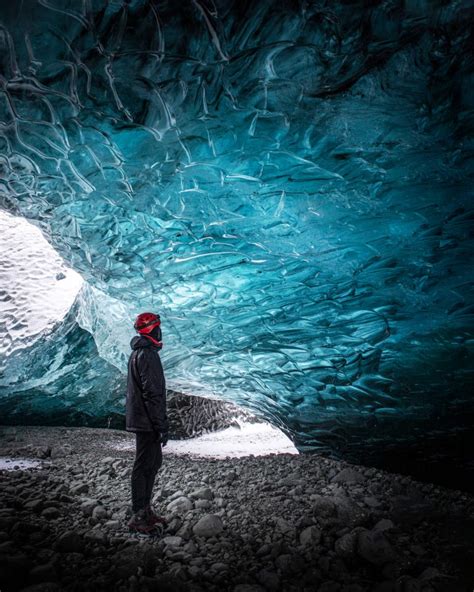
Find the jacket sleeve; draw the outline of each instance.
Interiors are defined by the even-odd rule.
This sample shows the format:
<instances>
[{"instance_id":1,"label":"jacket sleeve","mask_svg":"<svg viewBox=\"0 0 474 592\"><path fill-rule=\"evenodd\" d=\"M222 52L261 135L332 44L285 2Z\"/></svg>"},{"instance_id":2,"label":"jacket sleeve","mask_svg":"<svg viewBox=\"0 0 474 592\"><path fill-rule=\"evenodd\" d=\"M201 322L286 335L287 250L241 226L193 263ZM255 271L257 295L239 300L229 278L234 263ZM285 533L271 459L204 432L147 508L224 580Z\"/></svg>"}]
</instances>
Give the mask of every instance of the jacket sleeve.
<instances>
[{"instance_id":1,"label":"jacket sleeve","mask_svg":"<svg viewBox=\"0 0 474 592\"><path fill-rule=\"evenodd\" d=\"M166 410L166 395L165 380L161 361L158 355L150 351L145 351L139 360L138 368L142 385L144 404L147 410L154 429L163 432L168 431L168 422Z\"/></svg>"}]
</instances>

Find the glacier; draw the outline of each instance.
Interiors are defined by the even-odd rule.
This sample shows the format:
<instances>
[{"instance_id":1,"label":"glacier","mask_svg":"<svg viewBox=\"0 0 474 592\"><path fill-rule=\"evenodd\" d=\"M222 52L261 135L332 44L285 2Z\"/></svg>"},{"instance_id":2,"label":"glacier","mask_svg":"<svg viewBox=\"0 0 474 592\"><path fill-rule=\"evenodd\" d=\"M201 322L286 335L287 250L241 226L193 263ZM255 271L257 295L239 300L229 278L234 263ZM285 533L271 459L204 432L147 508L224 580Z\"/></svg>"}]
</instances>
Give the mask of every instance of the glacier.
<instances>
[{"instance_id":1,"label":"glacier","mask_svg":"<svg viewBox=\"0 0 474 592\"><path fill-rule=\"evenodd\" d=\"M177 391L232 400L284 430L300 449L367 459L393 447L471 430L474 416L473 385L473 59L473 3L464 0L284 1L189 0L181 3L144 0L118 1L27 0L2 4L0 11L0 208L36 224L63 260L86 281L68 318L42 342L26 365L36 386L23 398L26 410L36 392L37 406L54 407L57 397L69 402L71 423L84 406L78 399L83 368L94 367L86 408L93 415L116 409L117 377L124 373L133 316L146 308L161 313L165 346L162 357L170 386ZM22 410L22 388L13 377L19 361L13 355L2 383L2 413ZM76 359L69 370L53 361L62 346Z\"/></svg>"}]
</instances>

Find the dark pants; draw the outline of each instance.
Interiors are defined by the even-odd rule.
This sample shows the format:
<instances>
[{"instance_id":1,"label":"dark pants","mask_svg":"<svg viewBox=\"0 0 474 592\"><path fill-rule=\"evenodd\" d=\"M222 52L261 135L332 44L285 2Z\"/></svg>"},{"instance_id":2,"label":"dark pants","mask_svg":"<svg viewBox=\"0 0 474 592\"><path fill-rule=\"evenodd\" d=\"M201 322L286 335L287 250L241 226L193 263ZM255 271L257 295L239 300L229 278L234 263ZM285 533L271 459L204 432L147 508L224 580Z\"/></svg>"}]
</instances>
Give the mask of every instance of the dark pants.
<instances>
[{"instance_id":1,"label":"dark pants","mask_svg":"<svg viewBox=\"0 0 474 592\"><path fill-rule=\"evenodd\" d=\"M131 478L132 498L132 507L134 514L149 505L151 501L152 492L156 475L162 463L162 451L158 436L153 432L136 432L136 455Z\"/></svg>"}]
</instances>

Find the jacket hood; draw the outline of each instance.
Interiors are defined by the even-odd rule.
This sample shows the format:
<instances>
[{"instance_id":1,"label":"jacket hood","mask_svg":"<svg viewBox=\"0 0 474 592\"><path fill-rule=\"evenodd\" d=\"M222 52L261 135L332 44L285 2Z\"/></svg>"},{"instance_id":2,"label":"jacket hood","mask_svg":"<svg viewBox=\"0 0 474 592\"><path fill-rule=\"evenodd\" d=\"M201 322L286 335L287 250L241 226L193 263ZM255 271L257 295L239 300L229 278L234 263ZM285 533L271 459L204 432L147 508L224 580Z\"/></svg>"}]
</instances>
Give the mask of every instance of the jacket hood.
<instances>
[{"instance_id":1,"label":"jacket hood","mask_svg":"<svg viewBox=\"0 0 474 592\"><path fill-rule=\"evenodd\" d=\"M130 343L131 349L134 350L142 348L145 348L154 347L154 346L153 342L149 339L145 337L141 336L136 336L134 337L133 337Z\"/></svg>"}]
</instances>

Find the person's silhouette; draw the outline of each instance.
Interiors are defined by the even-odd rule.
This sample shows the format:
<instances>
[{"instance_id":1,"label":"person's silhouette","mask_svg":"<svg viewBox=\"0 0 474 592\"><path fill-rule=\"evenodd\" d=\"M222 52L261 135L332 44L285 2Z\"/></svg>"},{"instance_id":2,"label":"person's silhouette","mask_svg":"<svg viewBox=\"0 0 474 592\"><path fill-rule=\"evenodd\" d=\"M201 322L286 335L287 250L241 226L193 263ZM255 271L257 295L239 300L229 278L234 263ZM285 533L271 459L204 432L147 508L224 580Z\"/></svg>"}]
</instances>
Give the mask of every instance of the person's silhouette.
<instances>
[{"instance_id":1,"label":"person's silhouette","mask_svg":"<svg viewBox=\"0 0 474 592\"><path fill-rule=\"evenodd\" d=\"M129 523L129 528L134 531L145 533L152 531L159 522L164 523L164 519L155 514L151 506L152 493L156 475L162 463L162 452L161 447L166 445L168 438L168 422L166 410L166 395L165 380L159 352L162 347L160 320L160 316L153 313L143 313L137 316L134 326L139 335L134 337L131 342L132 352L129 359L128 368L126 411L126 430L136 434L136 452L131 481L132 504L133 516Z\"/></svg>"}]
</instances>

